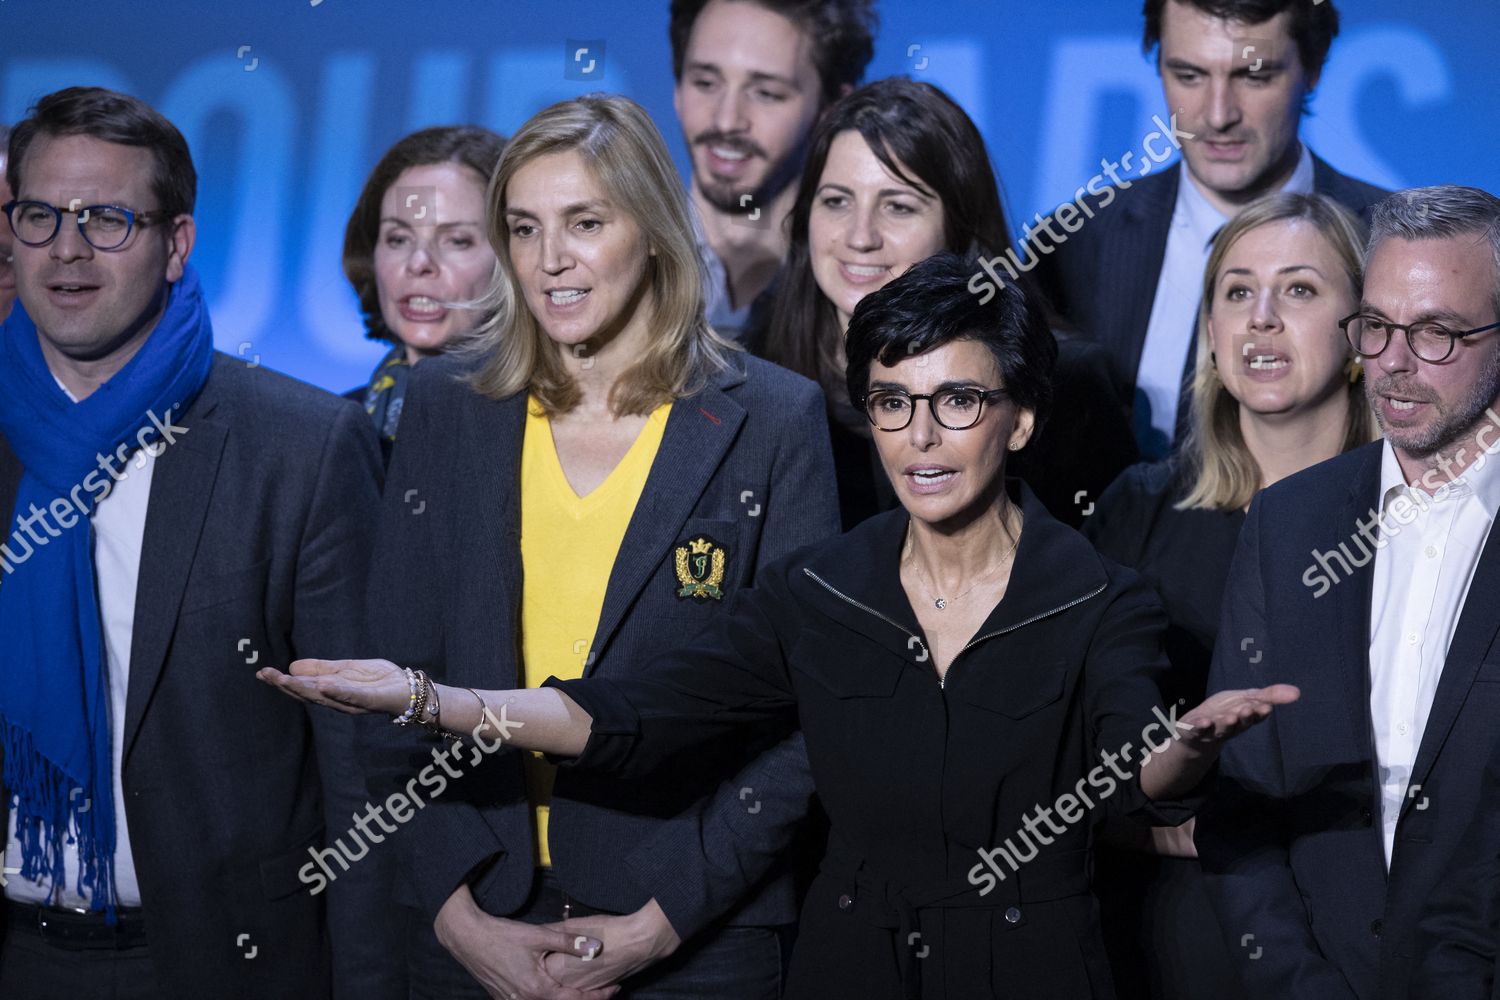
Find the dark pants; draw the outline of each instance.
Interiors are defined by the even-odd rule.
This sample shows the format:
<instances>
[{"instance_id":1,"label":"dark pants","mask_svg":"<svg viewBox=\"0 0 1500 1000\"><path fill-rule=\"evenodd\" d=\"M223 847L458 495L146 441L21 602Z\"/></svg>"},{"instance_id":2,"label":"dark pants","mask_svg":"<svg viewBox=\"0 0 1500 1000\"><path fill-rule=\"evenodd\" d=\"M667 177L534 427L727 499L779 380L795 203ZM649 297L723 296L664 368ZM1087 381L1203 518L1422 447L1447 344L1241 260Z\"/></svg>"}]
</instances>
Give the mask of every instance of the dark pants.
<instances>
[{"instance_id":1,"label":"dark pants","mask_svg":"<svg viewBox=\"0 0 1500 1000\"><path fill-rule=\"evenodd\" d=\"M687 942L673 955L625 981L615 1000L780 1000L783 985L782 934L778 928L729 926L707 932L702 938ZM488 1000L487 994L437 940L429 919L411 910L409 923L411 1000ZM550 870L538 876L531 896L522 910L508 918L537 925L564 920L562 909L565 898ZM576 917L599 912L572 905L570 915Z\"/></svg>"},{"instance_id":2,"label":"dark pants","mask_svg":"<svg viewBox=\"0 0 1500 1000\"><path fill-rule=\"evenodd\" d=\"M70 950L44 941L36 928L17 921L8 921L5 931L4 947L0 951L0 996L7 1000L159 1000L161 993L156 981L147 946L142 945L114 950Z\"/></svg>"},{"instance_id":3,"label":"dark pants","mask_svg":"<svg viewBox=\"0 0 1500 1000\"><path fill-rule=\"evenodd\" d=\"M1101 919L1120 1000L1242 1000L1246 995L1215 913L1204 889L1197 859L1165 857L1102 846L1095 851L1095 890L1101 905Z\"/></svg>"}]
</instances>

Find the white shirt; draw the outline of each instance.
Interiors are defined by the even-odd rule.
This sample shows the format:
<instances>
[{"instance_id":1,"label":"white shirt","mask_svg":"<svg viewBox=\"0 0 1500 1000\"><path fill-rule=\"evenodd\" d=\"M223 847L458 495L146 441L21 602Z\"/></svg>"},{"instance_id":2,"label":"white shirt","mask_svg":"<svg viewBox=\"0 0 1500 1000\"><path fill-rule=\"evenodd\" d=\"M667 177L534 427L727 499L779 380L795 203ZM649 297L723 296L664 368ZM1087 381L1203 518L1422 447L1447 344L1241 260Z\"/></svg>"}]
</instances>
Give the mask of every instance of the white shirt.
<instances>
[{"instance_id":1,"label":"white shirt","mask_svg":"<svg viewBox=\"0 0 1500 1000\"><path fill-rule=\"evenodd\" d=\"M1162 438L1163 448L1147 448L1148 457L1163 457L1174 437L1183 372L1189 347L1196 332L1197 316L1212 237L1230 220L1206 199L1184 162L1161 270L1137 372L1137 390L1145 394L1150 410L1151 426ZM1310 151L1303 145L1296 169L1280 191L1307 194L1313 191L1313 165Z\"/></svg>"},{"instance_id":2,"label":"white shirt","mask_svg":"<svg viewBox=\"0 0 1500 1000\"><path fill-rule=\"evenodd\" d=\"M1371 686L1370 710L1379 778L1385 859L1389 870L1396 827L1407 794L1421 800L1420 788L1407 788L1455 628L1500 501L1500 460L1485 456L1431 495L1407 485L1389 441L1384 444L1381 477L1382 528L1373 566L1369 663Z\"/></svg>"},{"instance_id":3,"label":"white shirt","mask_svg":"<svg viewBox=\"0 0 1500 1000\"><path fill-rule=\"evenodd\" d=\"M118 904L125 906L140 906L140 894L126 822L121 776L125 712L138 575L155 456L150 448L141 448L122 465L111 463L123 476L96 506L91 519L94 531L94 559L104 644L104 664L109 687L109 705L112 746L112 779L116 829L114 874ZM79 861L76 843L63 845L66 884L55 889L47 882L24 881L19 874L21 850L16 834L16 816L12 799L5 857L5 898L86 909L89 903L77 892Z\"/></svg>"}]
</instances>

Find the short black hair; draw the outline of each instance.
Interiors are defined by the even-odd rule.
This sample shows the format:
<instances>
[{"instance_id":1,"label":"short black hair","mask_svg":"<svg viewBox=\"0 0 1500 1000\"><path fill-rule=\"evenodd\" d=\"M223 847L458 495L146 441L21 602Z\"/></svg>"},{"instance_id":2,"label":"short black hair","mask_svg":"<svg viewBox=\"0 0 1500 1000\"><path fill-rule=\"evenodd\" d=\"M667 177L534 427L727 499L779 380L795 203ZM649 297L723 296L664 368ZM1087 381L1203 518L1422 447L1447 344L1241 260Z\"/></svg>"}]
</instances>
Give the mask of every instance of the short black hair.
<instances>
[{"instance_id":1,"label":"short black hair","mask_svg":"<svg viewBox=\"0 0 1500 1000\"><path fill-rule=\"evenodd\" d=\"M1289 32L1296 45L1304 72L1310 77L1320 76L1334 39L1339 33L1340 19L1333 0L1145 0L1143 10L1144 18L1143 51L1149 56L1158 48L1161 38L1163 11L1168 2L1181 2L1213 17L1221 18L1251 26L1259 25L1286 11L1291 11Z\"/></svg>"},{"instance_id":2,"label":"short black hair","mask_svg":"<svg viewBox=\"0 0 1500 1000\"><path fill-rule=\"evenodd\" d=\"M197 177L188 144L178 129L155 109L137 97L97 87L71 87L41 97L11 132L8 147L7 179L16 197L21 197L25 153L37 135L49 137L85 136L108 142L148 149L155 162L149 187L159 203L156 209L174 216L191 214L195 205Z\"/></svg>"},{"instance_id":3,"label":"short black hair","mask_svg":"<svg viewBox=\"0 0 1500 1000\"><path fill-rule=\"evenodd\" d=\"M1001 372L1002 386L1014 402L1035 412L1036 427L1039 431L1051 408L1053 375L1058 351L1056 339L1047 324L1041 303L1034 292L1014 282L1005 282L987 303L967 288L978 266L973 256L944 252L929 257L860 301L850 319L847 334L847 386L851 400L860 406L868 390L871 366L877 361L888 366L957 340L972 339L986 346Z\"/></svg>"},{"instance_id":4,"label":"short black hair","mask_svg":"<svg viewBox=\"0 0 1500 1000\"><path fill-rule=\"evenodd\" d=\"M824 104L838 99L844 88L858 85L874 53L874 37L878 28L878 18L872 0L733 0L737 2L752 2L765 9L788 18L801 28L813 45L813 60L819 74ZM671 0L669 26L674 80L681 80L689 37L699 15L710 0Z\"/></svg>"}]
</instances>

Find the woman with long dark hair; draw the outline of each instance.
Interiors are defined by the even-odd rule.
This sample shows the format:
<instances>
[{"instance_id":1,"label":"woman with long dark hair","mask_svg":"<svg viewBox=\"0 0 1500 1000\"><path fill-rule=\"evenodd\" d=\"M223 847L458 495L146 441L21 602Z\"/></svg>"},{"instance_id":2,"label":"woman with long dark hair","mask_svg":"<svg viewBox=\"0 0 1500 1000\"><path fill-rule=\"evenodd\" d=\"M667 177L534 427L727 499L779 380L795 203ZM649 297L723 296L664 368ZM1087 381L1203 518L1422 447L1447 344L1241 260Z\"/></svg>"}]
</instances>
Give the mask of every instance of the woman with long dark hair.
<instances>
[{"instance_id":1,"label":"woman with long dark hair","mask_svg":"<svg viewBox=\"0 0 1500 1000\"><path fill-rule=\"evenodd\" d=\"M789 247L770 324L749 346L764 357L819 382L827 397L844 528L896 504L895 493L876 458L869 424L845 391L845 332L856 303L922 259L943 250L963 255L997 256L1012 244L1001 195L982 135L961 107L934 85L895 76L868 84L839 100L825 112L811 138L801 187L788 219ZM1054 388L1057 404L1050 422L1018 457L1016 469L1054 514L1067 523L1078 525L1087 506L1136 455L1126 407L1114 389L1102 348L1066 332L1055 331L1060 348ZM1021 273L1016 282L1040 316L1046 308L1033 291L1029 275Z\"/></svg>"}]
</instances>

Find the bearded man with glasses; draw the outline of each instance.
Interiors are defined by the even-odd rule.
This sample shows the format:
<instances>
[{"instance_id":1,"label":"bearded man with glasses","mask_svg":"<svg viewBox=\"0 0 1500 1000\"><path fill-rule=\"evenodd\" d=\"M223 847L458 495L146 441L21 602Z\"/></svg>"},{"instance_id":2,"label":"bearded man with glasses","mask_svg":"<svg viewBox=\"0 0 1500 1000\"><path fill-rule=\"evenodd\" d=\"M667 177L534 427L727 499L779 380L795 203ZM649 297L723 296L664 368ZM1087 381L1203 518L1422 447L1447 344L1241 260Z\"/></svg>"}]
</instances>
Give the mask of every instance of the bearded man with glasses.
<instances>
[{"instance_id":1,"label":"bearded man with glasses","mask_svg":"<svg viewBox=\"0 0 1500 1000\"><path fill-rule=\"evenodd\" d=\"M1491 529L1500 501L1500 462L1486 461L1500 372L1500 199L1474 188L1448 186L1402 191L1375 206L1359 311L1338 324L1366 366L1366 391L1384 437L1262 490L1248 510L1226 594L1220 634L1237 638L1216 647L1208 690L1243 687L1266 675L1300 686L1303 698L1225 749L1215 796L1198 820L1196 843L1208 887L1251 994L1294 1000L1364 1000L1459 995L1412 982L1424 948L1417 938L1418 918L1434 891L1468 857L1461 838L1485 800L1481 775L1500 734L1500 662L1494 596L1500 589L1500 540Z\"/></svg>"}]
</instances>

